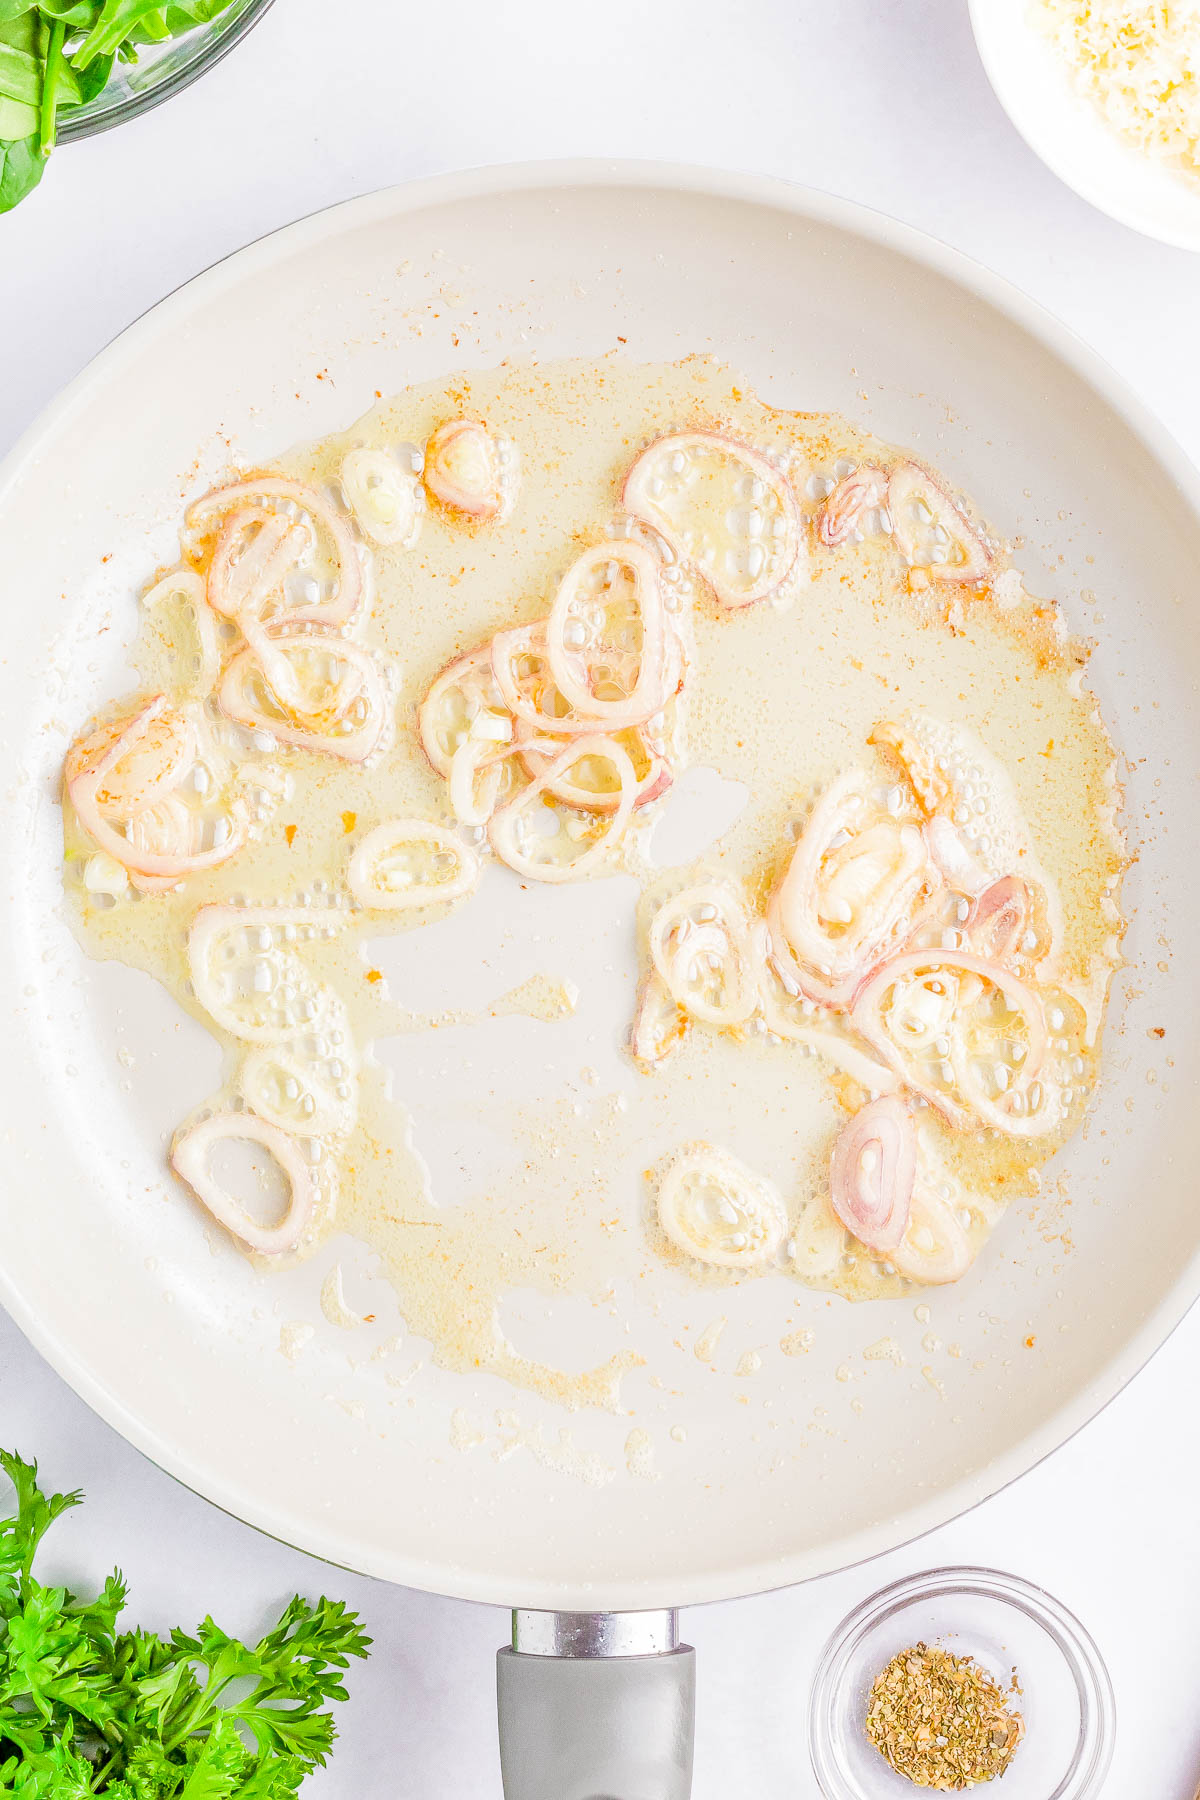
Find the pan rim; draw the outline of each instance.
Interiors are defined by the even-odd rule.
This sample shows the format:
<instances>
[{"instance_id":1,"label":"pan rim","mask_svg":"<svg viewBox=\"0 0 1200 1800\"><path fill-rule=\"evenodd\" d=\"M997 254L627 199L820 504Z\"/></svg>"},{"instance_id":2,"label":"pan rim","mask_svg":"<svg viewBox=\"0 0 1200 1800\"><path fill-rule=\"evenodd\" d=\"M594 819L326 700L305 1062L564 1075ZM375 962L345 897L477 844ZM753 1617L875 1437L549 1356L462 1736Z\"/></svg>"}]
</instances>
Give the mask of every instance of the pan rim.
<instances>
[{"instance_id":1,"label":"pan rim","mask_svg":"<svg viewBox=\"0 0 1200 1800\"><path fill-rule=\"evenodd\" d=\"M96 355L26 429L0 464L0 506L42 444L63 428L96 381L110 381L152 339L175 328L194 308L278 260L330 234L432 207L509 193L607 187L665 191L767 208L848 231L940 275L991 307L1046 349L1106 403L1170 478L1200 520L1200 475L1180 445L1118 373L1078 335L1018 288L957 250L857 202L766 175L655 161L567 159L495 165L401 183L318 210L231 253L160 300ZM551 1609L612 1610L696 1604L763 1592L857 1565L908 1544L977 1506L1043 1461L1107 1406L1170 1336L1200 1292L1200 1257L1197 1252L1141 1326L1076 1395L1006 1453L905 1513L901 1537L884 1521L829 1546L748 1563L734 1561L664 1585L657 1577L565 1586L560 1579L512 1582L502 1571L476 1569L394 1549L365 1552L334 1526L319 1528L274 1506L261 1506L217 1465L181 1449L90 1371L82 1355L29 1307L6 1269L0 1264L0 1301L37 1351L90 1407L157 1466L226 1512L285 1543L333 1564L409 1587L470 1601Z\"/></svg>"}]
</instances>

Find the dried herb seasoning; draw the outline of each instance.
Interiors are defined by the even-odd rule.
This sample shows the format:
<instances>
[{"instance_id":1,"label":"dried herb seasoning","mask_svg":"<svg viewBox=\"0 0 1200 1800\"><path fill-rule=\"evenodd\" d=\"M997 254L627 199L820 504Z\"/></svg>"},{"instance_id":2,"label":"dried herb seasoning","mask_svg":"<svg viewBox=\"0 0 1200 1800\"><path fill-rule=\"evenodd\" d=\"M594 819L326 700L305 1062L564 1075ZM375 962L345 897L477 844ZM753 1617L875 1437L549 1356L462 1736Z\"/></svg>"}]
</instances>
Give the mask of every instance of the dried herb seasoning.
<instances>
[{"instance_id":1,"label":"dried herb seasoning","mask_svg":"<svg viewBox=\"0 0 1200 1800\"><path fill-rule=\"evenodd\" d=\"M869 1740L895 1771L916 1785L941 1791L960 1791L1004 1774L1023 1735L1023 1720L1012 1704L1015 1688L1005 1691L971 1656L958 1656L942 1648L919 1643L897 1654L875 1677L868 1700L866 1730Z\"/></svg>"}]
</instances>

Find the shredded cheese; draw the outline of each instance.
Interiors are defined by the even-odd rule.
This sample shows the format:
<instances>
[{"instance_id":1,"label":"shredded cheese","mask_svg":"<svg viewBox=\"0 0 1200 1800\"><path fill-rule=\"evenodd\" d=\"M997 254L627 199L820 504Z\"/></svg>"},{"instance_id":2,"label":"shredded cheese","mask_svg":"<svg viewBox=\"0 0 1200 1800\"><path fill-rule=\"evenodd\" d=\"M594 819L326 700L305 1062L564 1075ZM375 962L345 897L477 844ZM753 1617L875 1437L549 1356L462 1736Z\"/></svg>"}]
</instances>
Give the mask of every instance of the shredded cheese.
<instances>
[{"instance_id":1,"label":"shredded cheese","mask_svg":"<svg viewBox=\"0 0 1200 1800\"><path fill-rule=\"evenodd\" d=\"M1200 178L1200 0L1035 0L1032 16L1067 61L1078 85L1115 129L1144 152L1170 163L1188 175Z\"/></svg>"}]
</instances>

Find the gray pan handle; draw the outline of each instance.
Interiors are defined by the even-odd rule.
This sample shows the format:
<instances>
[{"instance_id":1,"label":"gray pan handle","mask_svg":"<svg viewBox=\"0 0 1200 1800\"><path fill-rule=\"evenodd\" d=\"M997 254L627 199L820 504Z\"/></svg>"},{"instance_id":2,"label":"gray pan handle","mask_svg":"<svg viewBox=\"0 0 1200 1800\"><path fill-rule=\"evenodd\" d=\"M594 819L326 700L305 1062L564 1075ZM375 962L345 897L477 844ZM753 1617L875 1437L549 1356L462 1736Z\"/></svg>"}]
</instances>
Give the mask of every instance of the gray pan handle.
<instances>
[{"instance_id":1,"label":"gray pan handle","mask_svg":"<svg viewBox=\"0 0 1200 1800\"><path fill-rule=\"evenodd\" d=\"M678 1645L675 1613L572 1614L520 1611L513 1614L513 1646L497 1653L497 1685L501 1764L505 1800L688 1800L691 1793L695 1702L695 1654L690 1647Z\"/></svg>"}]
</instances>

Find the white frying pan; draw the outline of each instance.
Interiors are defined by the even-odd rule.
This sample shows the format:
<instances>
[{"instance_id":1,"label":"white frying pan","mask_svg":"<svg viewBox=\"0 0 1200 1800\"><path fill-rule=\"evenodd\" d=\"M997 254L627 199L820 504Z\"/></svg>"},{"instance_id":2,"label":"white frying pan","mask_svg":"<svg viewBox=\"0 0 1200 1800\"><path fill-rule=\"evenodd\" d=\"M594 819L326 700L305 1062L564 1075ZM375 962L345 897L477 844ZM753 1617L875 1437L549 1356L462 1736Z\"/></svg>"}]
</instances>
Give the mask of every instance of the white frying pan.
<instances>
[{"instance_id":1,"label":"white frying pan","mask_svg":"<svg viewBox=\"0 0 1200 1800\"><path fill-rule=\"evenodd\" d=\"M1200 485L1182 455L1095 356L1013 290L935 243L848 204L755 177L589 163L472 173L371 196L302 222L234 256L155 308L89 367L16 450L0 478L2 836L0 1295L32 1340L102 1416L193 1489L288 1543L385 1579L477 1600L590 1615L574 1626L526 1615L520 1649L615 1651L612 1699L641 1706L638 1767L616 1772L597 1733L573 1733L578 1766L544 1764L562 1743L537 1714L538 1766L525 1762L527 1718L510 1721L505 1764L510 1794L681 1794L688 1657L660 1660L670 1621L591 1618L733 1596L803 1579L885 1550L974 1504L1050 1452L1112 1396L1175 1325L1200 1283L1194 1160L1200 971L1172 942L1195 908ZM118 690L140 582L171 553L180 505L235 454L255 462L353 419L383 392L465 365L610 350L637 359L714 349L781 405L842 410L945 468L1022 551L1030 587L1064 598L1072 624L1100 640L1090 675L1129 765L1126 822L1137 857L1125 890L1132 926L1109 1025L1106 1075L1088 1128L1063 1156L1049 1214L1010 1216L962 1284L929 1294L930 1323L917 1322L911 1300L861 1309L805 1294L796 1319L816 1326L807 1356L780 1355L767 1282L705 1295L662 1273L663 1358L624 1388L630 1416L566 1415L497 1381L422 1367L405 1388L386 1378L421 1360L426 1345L370 1360L401 1324L366 1254L343 1242L285 1277L257 1275L164 1177L164 1137L216 1077L216 1047L148 979L83 959L59 913L58 769L67 736L102 696ZM415 1118L478 1172L492 1153L471 1120L474 1083L561 1097L585 1061L620 1083L615 1031L632 987L632 932L601 933L608 902L592 887L594 980L611 1012L581 1012L550 1049L532 1020L481 1027L462 1089L411 1071ZM620 1347L617 1323L591 1307L540 1301L512 1322L529 1351L583 1367ZM769 1345L752 1384L669 1345L725 1313L727 1346ZM536 1705L576 1704L580 1664L529 1655L502 1663L505 1705L533 1669ZM374 1325L352 1333L324 1321L314 1291L336 1256ZM496 969L497 990L532 970L512 883L513 967ZM650 1434L658 1480L628 1471L624 1444L632 1427ZM922 1381L920 1339L928 1329L962 1349ZM319 1327L294 1362L279 1352L281 1322ZM864 1361L863 1346L890 1334L909 1364ZM421 1004L438 1004L439 962L423 956Z\"/></svg>"}]
</instances>

